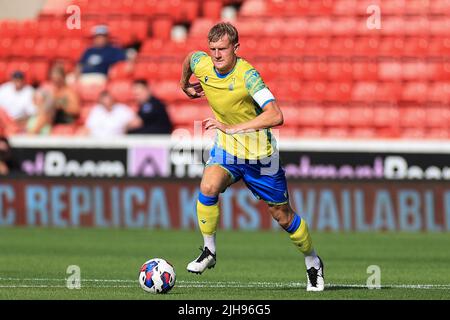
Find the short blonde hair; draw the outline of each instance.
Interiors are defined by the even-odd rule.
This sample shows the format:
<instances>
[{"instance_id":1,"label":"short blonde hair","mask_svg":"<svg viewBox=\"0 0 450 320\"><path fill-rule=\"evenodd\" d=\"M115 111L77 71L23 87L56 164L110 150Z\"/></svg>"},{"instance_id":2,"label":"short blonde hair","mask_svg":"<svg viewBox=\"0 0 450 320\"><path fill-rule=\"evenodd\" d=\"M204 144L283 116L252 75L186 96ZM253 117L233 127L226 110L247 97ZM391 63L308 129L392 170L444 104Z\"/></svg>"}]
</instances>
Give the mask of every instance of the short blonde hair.
<instances>
[{"instance_id":1,"label":"short blonde hair","mask_svg":"<svg viewBox=\"0 0 450 320\"><path fill-rule=\"evenodd\" d=\"M236 45L239 41L239 37L237 29L230 23L228 22L220 22L222 23L218 23L211 28L208 34L208 41L211 42L216 42L220 40L225 34L228 35L229 41L230 39L231 44Z\"/></svg>"}]
</instances>

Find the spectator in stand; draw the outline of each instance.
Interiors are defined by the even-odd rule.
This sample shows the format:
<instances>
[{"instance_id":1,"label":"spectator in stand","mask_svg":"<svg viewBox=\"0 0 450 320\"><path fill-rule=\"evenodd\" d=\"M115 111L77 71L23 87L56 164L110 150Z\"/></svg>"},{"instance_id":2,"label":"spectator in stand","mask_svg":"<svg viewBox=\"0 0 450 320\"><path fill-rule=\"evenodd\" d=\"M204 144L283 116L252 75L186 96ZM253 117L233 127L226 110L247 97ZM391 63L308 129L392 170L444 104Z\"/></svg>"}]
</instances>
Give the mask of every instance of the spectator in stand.
<instances>
[{"instance_id":1,"label":"spectator in stand","mask_svg":"<svg viewBox=\"0 0 450 320\"><path fill-rule=\"evenodd\" d=\"M2 108L9 120L15 124L17 128L16 132L27 132L27 121L38 112L34 100L34 89L25 83L25 76L23 72L19 71L12 72L11 81L5 83L0 86L0 108Z\"/></svg>"},{"instance_id":2,"label":"spectator in stand","mask_svg":"<svg viewBox=\"0 0 450 320\"><path fill-rule=\"evenodd\" d=\"M85 127L81 133L87 134L96 137L108 137L121 135L126 133L132 122L135 122L136 115L131 108L126 105L117 102L108 91L103 91L100 95L98 104L93 107L86 120Z\"/></svg>"},{"instance_id":3,"label":"spectator in stand","mask_svg":"<svg viewBox=\"0 0 450 320\"><path fill-rule=\"evenodd\" d=\"M66 76L63 65L55 64L50 71L50 83L43 84L39 89L36 95L36 102L39 111L38 115L35 119L36 123L33 127L35 133L43 131L48 132L51 126L59 124L73 124L77 119L80 112L80 102L75 90L67 85L65 79Z\"/></svg>"},{"instance_id":4,"label":"spectator in stand","mask_svg":"<svg viewBox=\"0 0 450 320\"><path fill-rule=\"evenodd\" d=\"M127 56L126 51L121 48L112 45L110 42L108 27L105 25L98 25L93 27L92 33L93 37L93 45L85 50L75 71L76 75L81 82L86 84L95 83L103 84L107 79L108 69L117 62L127 60Z\"/></svg>"},{"instance_id":5,"label":"spectator in stand","mask_svg":"<svg viewBox=\"0 0 450 320\"><path fill-rule=\"evenodd\" d=\"M133 84L133 94L139 105L138 116L131 125L132 128L128 132L132 134L169 134L172 132L173 126L169 116L167 112L165 104L157 98L152 95L146 80L135 80Z\"/></svg>"}]
</instances>

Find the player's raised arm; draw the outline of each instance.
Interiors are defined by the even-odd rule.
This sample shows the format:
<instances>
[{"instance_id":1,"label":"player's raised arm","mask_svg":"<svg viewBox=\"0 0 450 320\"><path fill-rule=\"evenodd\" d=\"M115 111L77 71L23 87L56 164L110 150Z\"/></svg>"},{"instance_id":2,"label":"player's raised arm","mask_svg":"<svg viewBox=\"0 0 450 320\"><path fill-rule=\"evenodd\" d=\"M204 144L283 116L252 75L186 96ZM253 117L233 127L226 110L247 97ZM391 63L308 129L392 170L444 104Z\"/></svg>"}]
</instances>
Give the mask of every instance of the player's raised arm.
<instances>
[{"instance_id":1,"label":"player's raised arm","mask_svg":"<svg viewBox=\"0 0 450 320\"><path fill-rule=\"evenodd\" d=\"M199 82L195 83L190 83L190 78L194 72L191 68L192 58L197 52L190 52L186 57L183 62L182 69L182 73L180 83L181 88L188 97L192 99L199 98L204 96L204 91Z\"/></svg>"},{"instance_id":2,"label":"player's raised arm","mask_svg":"<svg viewBox=\"0 0 450 320\"><path fill-rule=\"evenodd\" d=\"M206 130L211 129L218 129L228 134L232 134L250 132L263 129L270 128L277 126L282 125L284 121L282 112L276 102L274 100L267 103L263 108L263 112L251 120L249 121L233 125L227 125L220 122L212 118L208 118L204 120L204 125Z\"/></svg>"}]
</instances>

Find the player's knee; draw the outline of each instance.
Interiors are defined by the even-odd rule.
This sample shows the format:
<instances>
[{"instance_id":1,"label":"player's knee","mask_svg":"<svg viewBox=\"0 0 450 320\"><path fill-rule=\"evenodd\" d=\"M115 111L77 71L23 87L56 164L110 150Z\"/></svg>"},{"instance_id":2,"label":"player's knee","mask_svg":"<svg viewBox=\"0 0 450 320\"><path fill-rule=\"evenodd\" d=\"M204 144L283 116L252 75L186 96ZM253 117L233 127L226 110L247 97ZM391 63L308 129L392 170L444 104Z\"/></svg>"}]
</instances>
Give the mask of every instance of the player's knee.
<instances>
[{"instance_id":1,"label":"player's knee","mask_svg":"<svg viewBox=\"0 0 450 320\"><path fill-rule=\"evenodd\" d=\"M213 184L209 183L205 182L207 183L203 183L200 185L200 189L201 193L207 196L217 196L220 192L219 188Z\"/></svg>"},{"instance_id":2,"label":"player's knee","mask_svg":"<svg viewBox=\"0 0 450 320\"><path fill-rule=\"evenodd\" d=\"M293 217L293 215L289 209L289 207L285 205L281 205L283 206L273 206L269 207L269 211L274 219L275 219L282 228L287 229L290 225L292 221Z\"/></svg>"}]
</instances>

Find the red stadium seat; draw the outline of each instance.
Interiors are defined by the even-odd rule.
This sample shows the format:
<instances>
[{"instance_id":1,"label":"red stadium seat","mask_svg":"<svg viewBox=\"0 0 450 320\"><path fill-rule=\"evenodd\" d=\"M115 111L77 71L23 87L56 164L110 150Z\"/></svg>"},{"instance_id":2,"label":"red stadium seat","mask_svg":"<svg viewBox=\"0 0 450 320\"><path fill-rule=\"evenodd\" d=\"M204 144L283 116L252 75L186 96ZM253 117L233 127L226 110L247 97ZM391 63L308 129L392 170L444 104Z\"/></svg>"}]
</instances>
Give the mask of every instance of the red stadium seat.
<instances>
[{"instance_id":1,"label":"red stadium seat","mask_svg":"<svg viewBox=\"0 0 450 320\"><path fill-rule=\"evenodd\" d=\"M377 136L377 132L375 128L367 127L357 127L349 130L349 137L359 139L367 139L376 138Z\"/></svg>"},{"instance_id":2,"label":"red stadium seat","mask_svg":"<svg viewBox=\"0 0 450 320\"><path fill-rule=\"evenodd\" d=\"M401 62L395 61L391 61L393 62L380 62L378 65L378 79L385 81L388 80L388 81L397 80L402 80L403 66Z\"/></svg>"},{"instance_id":3,"label":"red stadium seat","mask_svg":"<svg viewBox=\"0 0 450 320\"><path fill-rule=\"evenodd\" d=\"M351 100L352 92L352 84L349 82L330 82L332 83L328 83L325 93L324 99L322 100L331 101L345 103L350 101Z\"/></svg>"},{"instance_id":4,"label":"red stadium seat","mask_svg":"<svg viewBox=\"0 0 450 320\"><path fill-rule=\"evenodd\" d=\"M405 45L405 41L403 38L399 37L384 37L380 42L378 55L386 57L398 57L396 58L403 56L404 52Z\"/></svg>"},{"instance_id":5,"label":"red stadium seat","mask_svg":"<svg viewBox=\"0 0 450 320\"><path fill-rule=\"evenodd\" d=\"M323 123L325 126L336 127L344 127L348 126L350 113L349 112L348 108L345 106L332 106L327 108L326 107L324 116Z\"/></svg>"},{"instance_id":6,"label":"red stadium seat","mask_svg":"<svg viewBox=\"0 0 450 320\"><path fill-rule=\"evenodd\" d=\"M424 58L429 55L429 40L426 36L420 37L416 36L406 37L405 39L403 51L405 56L412 57L417 57ZM417 30L417 26L413 23L415 29Z\"/></svg>"},{"instance_id":7,"label":"red stadium seat","mask_svg":"<svg viewBox=\"0 0 450 320\"><path fill-rule=\"evenodd\" d=\"M238 14L242 17L256 17L265 16L267 13L267 2L258 0L248 0L244 1Z\"/></svg>"},{"instance_id":8,"label":"red stadium seat","mask_svg":"<svg viewBox=\"0 0 450 320\"><path fill-rule=\"evenodd\" d=\"M306 40L306 44L302 52L304 55L317 56L325 56L329 54L330 47L331 45L331 41L329 38L321 37L311 37Z\"/></svg>"},{"instance_id":9,"label":"red stadium seat","mask_svg":"<svg viewBox=\"0 0 450 320\"><path fill-rule=\"evenodd\" d=\"M164 40L169 40L170 38L171 31L172 25L172 18L167 16L163 16L159 17L155 17L152 22L152 33L153 37Z\"/></svg>"},{"instance_id":10,"label":"red stadium seat","mask_svg":"<svg viewBox=\"0 0 450 320\"><path fill-rule=\"evenodd\" d=\"M300 124L300 120L303 115L303 111L302 110L299 106L295 104L291 104L283 103L280 107L282 111L284 120L284 125L294 127Z\"/></svg>"},{"instance_id":11,"label":"red stadium seat","mask_svg":"<svg viewBox=\"0 0 450 320\"><path fill-rule=\"evenodd\" d=\"M117 80L111 82L107 85L107 89L116 100L123 103L127 103L132 101L134 99L132 89L132 82L127 80Z\"/></svg>"},{"instance_id":12,"label":"red stadium seat","mask_svg":"<svg viewBox=\"0 0 450 320\"><path fill-rule=\"evenodd\" d=\"M19 37L34 37L32 38L39 36L39 25L38 21L34 20L22 20L17 24L16 35Z\"/></svg>"},{"instance_id":13,"label":"red stadium seat","mask_svg":"<svg viewBox=\"0 0 450 320\"><path fill-rule=\"evenodd\" d=\"M409 127L405 128L402 128L400 132L400 138L407 139L422 139L426 137L426 130L422 128L414 127Z\"/></svg>"},{"instance_id":14,"label":"red stadium seat","mask_svg":"<svg viewBox=\"0 0 450 320\"><path fill-rule=\"evenodd\" d=\"M15 40L14 38L10 37L0 37L0 59L4 59L9 57L12 55L11 52L11 48L13 48L13 44Z\"/></svg>"},{"instance_id":15,"label":"red stadium seat","mask_svg":"<svg viewBox=\"0 0 450 320\"><path fill-rule=\"evenodd\" d=\"M375 82L358 82L354 84L352 92L352 100L357 101L364 101L368 102L373 100L374 102L377 89L377 83Z\"/></svg>"},{"instance_id":16,"label":"red stadium seat","mask_svg":"<svg viewBox=\"0 0 450 320\"><path fill-rule=\"evenodd\" d=\"M83 103L90 103L95 102L97 101L101 92L102 91L106 89L106 85L102 85L96 84L98 85L94 85L88 84L90 85L77 84L76 89Z\"/></svg>"},{"instance_id":17,"label":"red stadium seat","mask_svg":"<svg viewBox=\"0 0 450 320\"><path fill-rule=\"evenodd\" d=\"M369 57L374 57L379 55L379 49L381 45L381 41L379 37L375 36L366 36L362 37L356 37L355 40L354 53L352 54L356 56Z\"/></svg>"},{"instance_id":18,"label":"red stadium seat","mask_svg":"<svg viewBox=\"0 0 450 320\"><path fill-rule=\"evenodd\" d=\"M66 38L61 40L59 45L55 53L55 57L66 59L74 61L78 61L83 53L86 47L85 41L80 38Z\"/></svg>"},{"instance_id":19,"label":"red stadium seat","mask_svg":"<svg viewBox=\"0 0 450 320\"><path fill-rule=\"evenodd\" d=\"M133 78L136 79L147 79L150 81L154 80L158 78L159 70L159 64L156 62L152 62L138 61L135 66L134 71Z\"/></svg>"},{"instance_id":20,"label":"red stadium seat","mask_svg":"<svg viewBox=\"0 0 450 320\"><path fill-rule=\"evenodd\" d=\"M212 112L208 105L204 104L197 105L199 104L185 103L187 104L172 104L168 106L168 112L171 119L175 125L194 126L194 121L201 121L206 118L212 116Z\"/></svg>"},{"instance_id":21,"label":"red stadium seat","mask_svg":"<svg viewBox=\"0 0 450 320\"><path fill-rule=\"evenodd\" d=\"M426 124L428 127L435 128L446 128L446 129L450 128L450 109L446 106L443 106L439 107L430 107L426 108L425 112Z\"/></svg>"},{"instance_id":22,"label":"red stadium seat","mask_svg":"<svg viewBox=\"0 0 450 320\"><path fill-rule=\"evenodd\" d=\"M373 122L376 127L395 127L399 125L399 112L397 107L387 104L385 105L376 105L373 110L374 112Z\"/></svg>"},{"instance_id":23,"label":"red stadium seat","mask_svg":"<svg viewBox=\"0 0 450 320\"><path fill-rule=\"evenodd\" d=\"M47 62L43 61L37 61L30 64L30 77L32 81L35 81L40 83L45 81L48 77L49 67Z\"/></svg>"},{"instance_id":24,"label":"red stadium seat","mask_svg":"<svg viewBox=\"0 0 450 320\"><path fill-rule=\"evenodd\" d=\"M335 15L352 16L356 14L356 4L357 0L334 0L333 14Z\"/></svg>"},{"instance_id":25,"label":"red stadium seat","mask_svg":"<svg viewBox=\"0 0 450 320\"><path fill-rule=\"evenodd\" d=\"M6 74L7 62L5 61L0 60L0 83L2 83L6 81L9 77L10 76Z\"/></svg>"},{"instance_id":26,"label":"red stadium seat","mask_svg":"<svg viewBox=\"0 0 450 320\"><path fill-rule=\"evenodd\" d=\"M317 105L307 105L305 106L298 107L299 111L299 115L295 120L300 126L319 127L323 126L323 121L325 114L325 110L323 106ZM284 114L284 108L283 111Z\"/></svg>"},{"instance_id":27,"label":"red stadium seat","mask_svg":"<svg viewBox=\"0 0 450 320\"><path fill-rule=\"evenodd\" d=\"M449 137L450 139L450 133L448 129L449 128L435 128L427 130L426 129L425 136L428 139L437 139L448 140Z\"/></svg>"},{"instance_id":28,"label":"red stadium seat","mask_svg":"<svg viewBox=\"0 0 450 320\"><path fill-rule=\"evenodd\" d=\"M332 27L333 23L330 17L322 16L324 17L317 17L309 18L308 21L308 35L313 36L323 36L328 35Z\"/></svg>"},{"instance_id":29,"label":"red stadium seat","mask_svg":"<svg viewBox=\"0 0 450 320\"><path fill-rule=\"evenodd\" d=\"M152 91L156 96L169 103L174 102L185 102L190 100L182 91L179 87L179 81L158 81L160 82L155 82L151 84Z\"/></svg>"},{"instance_id":30,"label":"red stadium seat","mask_svg":"<svg viewBox=\"0 0 450 320\"><path fill-rule=\"evenodd\" d=\"M396 102L401 98L402 92L402 86L401 82L378 82L375 97L375 101L382 101L395 103Z\"/></svg>"},{"instance_id":31,"label":"red stadium seat","mask_svg":"<svg viewBox=\"0 0 450 320\"><path fill-rule=\"evenodd\" d=\"M16 20L3 20L1 21L0 22L0 38L7 37L14 37L18 36L18 31L20 22Z\"/></svg>"},{"instance_id":32,"label":"red stadium seat","mask_svg":"<svg viewBox=\"0 0 450 320\"><path fill-rule=\"evenodd\" d=\"M4 131L0 133L6 136L12 135L20 132L20 128L14 120L10 118L8 114L1 108L0 109L0 131Z\"/></svg>"},{"instance_id":33,"label":"red stadium seat","mask_svg":"<svg viewBox=\"0 0 450 320\"><path fill-rule=\"evenodd\" d=\"M299 137L310 138L319 138L323 136L323 128L319 127L301 127L297 129L297 134Z\"/></svg>"},{"instance_id":34,"label":"red stadium seat","mask_svg":"<svg viewBox=\"0 0 450 320\"><path fill-rule=\"evenodd\" d=\"M376 63L358 62L354 62L352 65L353 78L354 80L363 81L374 81L378 80L379 76L378 66Z\"/></svg>"},{"instance_id":35,"label":"red stadium seat","mask_svg":"<svg viewBox=\"0 0 450 320\"><path fill-rule=\"evenodd\" d=\"M278 141L280 139L286 140L284 139L296 139L299 133L299 128L297 127L292 127L284 125L280 127L278 127L272 128L272 133Z\"/></svg>"},{"instance_id":36,"label":"red stadium seat","mask_svg":"<svg viewBox=\"0 0 450 320\"><path fill-rule=\"evenodd\" d=\"M334 62L330 62L332 63L328 63L327 67L328 71L328 80L335 81L350 81L353 79L352 64L348 63Z\"/></svg>"},{"instance_id":37,"label":"red stadium seat","mask_svg":"<svg viewBox=\"0 0 450 320\"><path fill-rule=\"evenodd\" d=\"M205 0L203 3L203 16L210 19L217 20L220 18L221 14L222 5L222 1L220 0Z\"/></svg>"},{"instance_id":38,"label":"red stadium seat","mask_svg":"<svg viewBox=\"0 0 450 320\"><path fill-rule=\"evenodd\" d=\"M430 84L428 89L427 98L428 101L444 103L450 103L450 82L435 82Z\"/></svg>"},{"instance_id":39,"label":"red stadium seat","mask_svg":"<svg viewBox=\"0 0 450 320\"><path fill-rule=\"evenodd\" d=\"M312 81L310 82L304 82L301 86L301 90L298 94L298 95L301 100L308 101L318 102L324 100L325 95L326 91L326 82Z\"/></svg>"},{"instance_id":40,"label":"red stadium seat","mask_svg":"<svg viewBox=\"0 0 450 320\"><path fill-rule=\"evenodd\" d=\"M181 3L179 6L179 10L173 10L173 11L178 13L178 15L176 19L178 22L191 22L195 20L199 15L200 9L200 2L196 0L183 0L185 1L180 1Z\"/></svg>"},{"instance_id":41,"label":"red stadium seat","mask_svg":"<svg viewBox=\"0 0 450 320\"><path fill-rule=\"evenodd\" d=\"M450 2L447 0L434 0L429 2L429 13L432 14L441 14L444 12L450 12Z\"/></svg>"},{"instance_id":42,"label":"red stadium seat","mask_svg":"<svg viewBox=\"0 0 450 320\"><path fill-rule=\"evenodd\" d=\"M122 61L115 64L109 69L108 74L108 78L111 80L131 80L133 75L133 71L134 71L131 64L130 63L125 61Z\"/></svg>"},{"instance_id":43,"label":"red stadium seat","mask_svg":"<svg viewBox=\"0 0 450 320\"><path fill-rule=\"evenodd\" d=\"M347 37L335 37L331 42L329 49L328 55L333 56L352 56L355 50L355 42L353 38Z\"/></svg>"},{"instance_id":44,"label":"red stadium seat","mask_svg":"<svg viewBox=\"0 0 450 320\"><path fill-rule=\"evenodd\" d=\"M298 37L294 37L296 38L285 38L280 49L280 55L284 56L301 55L306 54L305 50L307 46L306 38Z\"/></svg>"},{"instance_id":45,"label":"red stadium seat","mask_svg":"<svg viewBox=\"0 0 450 320\"><path fill-rule=\"evenodd\" d=\"M329 128L325 128L322 133L322 136L329 138L338 138L338 139L342 138L346 138L348 137L350 133L348 128L344 127L331 127Z\"/></svg>"},{"instance_id":46,"label":"red stadium seat","mask_svg":"<svg viewBox=\"0 0 450 320\"><path fill-rule=\"evenodd\" d=\"M426 112L424 108L420 107L407 107L405 108L400 108L400 125L404 127L417 128L419 128L425 126L426 122Z\"/></svg>"},{"instance_id":47,"label":"red stadium seat","mask_svg":"<svg viewBox=\"0 0 450 320\"><path fill-rule=\"evenodd\" d=\"M369 106L361 105L357 105L359 106L353 106L348 109L349 111L349 120L348 122L350 126L359 127L366 127L371 128L374 124L374 111L373 107Z\"/></svg>"},{"instance_id":48,"label":"red stadium seat","mask_svg":"<svg viewBox=\"0 0 450 320\"><path fill-rule=\"evenodd\" d=\"M303 65L303 73L302 77L304 80L313 81L322 81L327 80L328 76L328 70L327 65L326 63L310 62L304 62Z\"/></svg>"},{"instance_id":49,"label":"red stadium seat","mask_svg":"<svg viewBox=\"0 0 450 320\"><path fill-rule=\"evenodd\" d=\"M448 63L443 63L436 66L436 74L434 78L430 78L432 79L440 81L445 81L450 79L450 63L446 62Z\"/></svg>"},{"instance_id":50,"label":"red stadium seat","mask_svg":"<svg viewBox=\"0 0 450 320\"><path fill-rule=\"evenodd\" d=\"M417 80L427 80L430 78L429 76L432 71L431 69L430 71L430 64L426 64L425 62L406 62L402 64L402 76L403 80L408 80L412 81Z\"/></svg>"},{"instance_id":51,"label":"red stadium seat","mask_svg":"<svg viewBox=\"0 0 450 320\"><path fill-rule=\"evenodd\" d=\"M51 130L51 135L56 136L69 136L74 135L77 129L77 126L72 124L60 124L53 126Z\"/></svg>"},{"instance_id":52,"label":"red stadium seat","mask_svg":"<svg viewBox=\"0 0 450 320\"><path fill-rule=\"evenodd\" d=\"M57 53L58 48L60 44L60 40L57 38L52 37L50 38L39 38L36 42L36 44L33 52L33 56L35 57L44 58L48 60L51 60L55 58Z\"/></svg>"},{"instance_id":53,"label":"red stadium seat","mask_svg":"<svg viewBox=\"0 0 450 320\"><path fill-rule=\"evenodd\" d=\"M428 83L426 82L419 82L413 81L415 82L409 82L404 85L403 86L403 90L401 98L402 100L406 101L425 102L427 98L428 87Z\"/></svg>"},{"instance_id":54,"label":"red stadium seat","mask_svg":"<svg viewBox=\"0 0 450 320\"><path fill-rule=\"evenodd\" d=\"M428 30L429 34L439 36L446 36L450 35L450 23L448 17L449 16L436 16L438 17L434 17L429 20L429 26Z\"/></svg>"}]
</instances>

